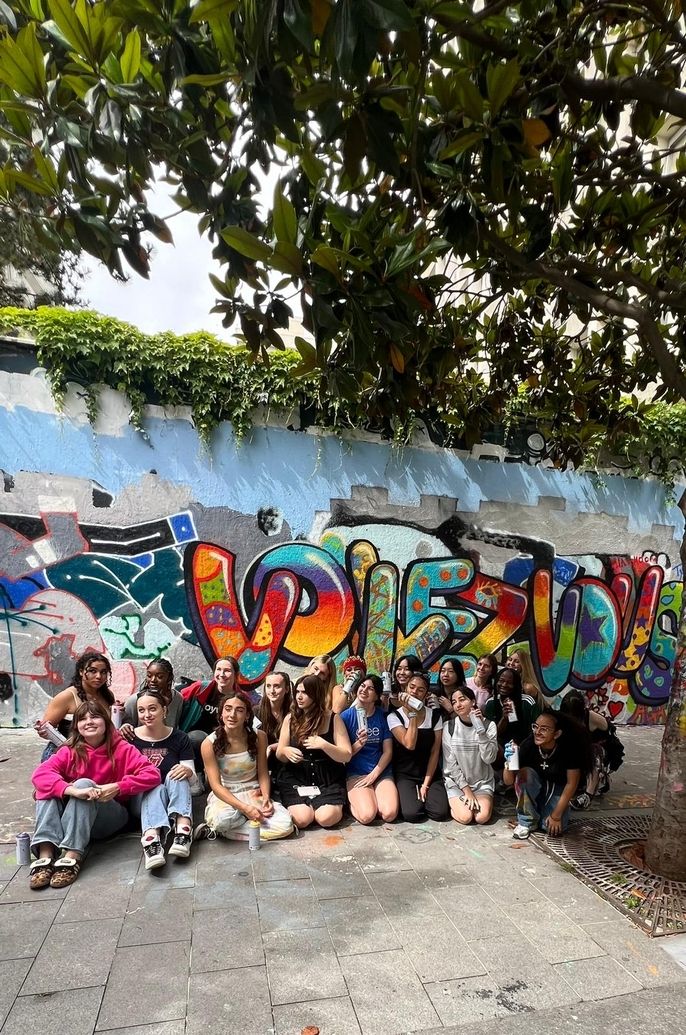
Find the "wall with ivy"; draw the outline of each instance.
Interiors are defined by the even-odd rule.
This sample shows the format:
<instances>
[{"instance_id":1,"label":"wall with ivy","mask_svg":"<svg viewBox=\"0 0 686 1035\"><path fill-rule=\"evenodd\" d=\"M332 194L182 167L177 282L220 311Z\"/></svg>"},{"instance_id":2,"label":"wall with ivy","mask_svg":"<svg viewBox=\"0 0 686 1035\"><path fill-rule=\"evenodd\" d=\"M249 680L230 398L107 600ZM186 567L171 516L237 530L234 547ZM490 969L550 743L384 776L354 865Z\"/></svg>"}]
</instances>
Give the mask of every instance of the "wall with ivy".
<instances>
[{"instance_id":1,"label":"wall with ivy","mask_svg":"<svg viewBox=\"0 0 686 1035\"><path fill-rule=\"evenodd\" d=\"M364 654L372 671L383 671L401 653L415 652L433 672L444 655L457 655L470 674L480 653L494 652L501 660L517 645L529 652L541 690L552 700L574 685L619 722L652 723L663 720L682 590L678 553L684 519L658 481L579 474L547 468L537 442L517 462L497 447L481 447L470 453L436 447L426 437L401 448L370 434L334 433L308 424L306 399L286 376L291 357L278 358L270 372L260 371L259 394L241 372L229 390L246 392L245 421L217 421L222 392L214 393L205 425L197 419L201 390L188 384L211 351L204 336L197 336L198 358L178 378L177 409L139 403L132 425L130 399L112 387L94 390L96 371L115 368L114 343L75 382L50 370L59 392L58 408L47 377L30 354L9 348L0 377L0 463L4 478L0 502L0 723L25 725L43 711L47 697L69 684L76 657L87 649L105 650L112 659L116 694L122 698L134 690L150 658L169 657L180 679L207 675L215 657L232 653L240 662L242 686L254 694L273 665L298 670L315 654L330 653L339 664L351 651ZM139 361L150 379L149 396L168 399L169 371L159 377L149 354ZM292 405L272 406L271 390L278 375ZM122 388L131 383L129 369L119 371Z\"/></svg>"}]
</instances>

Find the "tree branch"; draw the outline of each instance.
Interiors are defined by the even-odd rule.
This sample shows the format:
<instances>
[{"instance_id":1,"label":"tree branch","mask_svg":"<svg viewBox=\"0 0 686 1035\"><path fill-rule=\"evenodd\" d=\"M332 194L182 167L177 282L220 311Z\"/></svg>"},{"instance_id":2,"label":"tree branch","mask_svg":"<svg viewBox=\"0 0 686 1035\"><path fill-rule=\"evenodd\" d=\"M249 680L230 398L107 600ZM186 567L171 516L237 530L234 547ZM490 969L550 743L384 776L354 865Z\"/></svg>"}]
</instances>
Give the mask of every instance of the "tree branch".
<instances>
[{"instance_id":1,"label":"tree branch","mask_svg":"<svg viewBox=\"0 0 686 1035\"><path fill-rule=\"evenodd\" d=\"M570 70L564 70L560 84L564 92L591 101L611 101L634 100L649 103L680 118L686 118L686 92L666 87L656 81L639 76L626 76L607 78L588 79Z\"/></svg>"},{"instance_id":2,"label":"tree branch","mask_svg":"<svg viewBox=\"0 0 686 1035\"><path fill-rule=\"evenodd\" d=\"M636 323L640 336L653 354L665 384L678 391L682 396L686 398L686 378L677 360L670 352L653 317L642 306L624 301L609 293L593 287L562 271L538 261L530 262L491 230L482 228L482 236L514 267L533 277L539 277L575 297L587 302L599 311L607 315Z\"/></svg>"}]
</instances>

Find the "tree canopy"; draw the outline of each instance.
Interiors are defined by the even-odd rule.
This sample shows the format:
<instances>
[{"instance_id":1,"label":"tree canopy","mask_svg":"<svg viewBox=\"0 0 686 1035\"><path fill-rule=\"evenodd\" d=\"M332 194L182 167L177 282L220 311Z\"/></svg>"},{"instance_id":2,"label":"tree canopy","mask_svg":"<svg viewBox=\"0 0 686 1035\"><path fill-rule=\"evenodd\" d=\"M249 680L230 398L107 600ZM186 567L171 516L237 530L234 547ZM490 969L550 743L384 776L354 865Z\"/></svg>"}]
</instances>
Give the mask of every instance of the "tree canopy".
<instances>
[{"instance_id":1,"label":"tree canopy","mask_svg":"<svg viewBox=\"0 0 686 1035\"><path fill-rule=\"evenodd\" d=\"M525 385L529 407L545 419L567 455L578 460L595 436L631 427L645 390L668 403L686 397L682 316L686 308L684 237L686 194L680 127L685 115L686 23L679 0L541 0L458 2L425 0L1 0L6 32L0 42L0 109L11 128L2 131L11 154L0 176L2 204L21 207L21 191L32 191L46 202L34 216L43 239L58 247L77 243L121 276L126 264L145 277L149 265L146 232L170 242L170 228L150 210L147 189L159 174L174 184L176 204L197 214L226 276L213 280L227 327L237 322L250 352L264 355L278 346L296 299L316 346L298 340L303 371L321 370L322 390L393 428L407 406L430 420L446 416L475 438Z\"/></svg>"}]
</instances>

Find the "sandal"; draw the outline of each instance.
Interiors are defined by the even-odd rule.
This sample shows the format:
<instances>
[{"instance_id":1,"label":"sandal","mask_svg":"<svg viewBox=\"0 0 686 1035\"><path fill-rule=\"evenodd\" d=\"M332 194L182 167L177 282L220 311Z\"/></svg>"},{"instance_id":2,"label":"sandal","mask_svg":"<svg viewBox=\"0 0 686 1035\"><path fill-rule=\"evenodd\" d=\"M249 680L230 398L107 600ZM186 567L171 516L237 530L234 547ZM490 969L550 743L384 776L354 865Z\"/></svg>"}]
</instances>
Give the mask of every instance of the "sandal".
<instances>
[{"instance_id":1,"label":"sandal","mask_svg":"<svg viewBox=\"0 0 686 1035\"><path fill-rule=\"evenodd\" d=\"M54 868L54 862L53 858L40 858L35 860L30 864L29 879L29 885L32 890L40 890L46 887L50 886Z\"/></svg>"},{"instance_id":2,"label":"sandal","mask_svg":"<svg viewBox=\"0 0 686 1035\"><path fill-rule=\"evenodd\" d=\"M51 888L64 888L69 886L74 883L77 878L80 871L81 865L80 861L69 858L63 858L54 863L54 871L50 881Z\"/></svg>"}]
</instances>

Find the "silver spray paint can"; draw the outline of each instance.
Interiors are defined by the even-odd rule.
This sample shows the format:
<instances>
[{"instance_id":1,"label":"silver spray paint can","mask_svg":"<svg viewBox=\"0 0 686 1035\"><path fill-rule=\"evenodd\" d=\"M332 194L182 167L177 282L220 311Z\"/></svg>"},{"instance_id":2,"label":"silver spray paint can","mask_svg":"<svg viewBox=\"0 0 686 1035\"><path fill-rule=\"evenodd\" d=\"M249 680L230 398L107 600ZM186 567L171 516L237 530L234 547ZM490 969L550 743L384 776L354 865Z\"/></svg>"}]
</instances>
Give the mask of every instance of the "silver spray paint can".
<instances>
[{"instance_id":1,"label":"silver spray paint can","mask_svg":"<svg viewBox=\"0 0 686 1035\"><path fill-rule=\"evenodd\" d=\"M365 709L361 707L356 707L357 721L357 725L358 731L362 729L367 729L368 727L367 717Z\"/></svg>"},{"instance_id":2,"label":"silver spray paint can","mask_svg":"<svg viewBox=\"0 0 686 1035\"><path fill-rule=\"evenodd\" d=\"M250 851L259 850L261 846L260 843L260 825L259 821L251 820L248 825L249 827L249 833L248 846Z\"/></svg>"},{"instance_id":3,"label":"silver spray paint can","mask_svg":"<svg viewBox=\"0 0 686 1035\"><path fill-rule=\"evenodd\" d=\"M31 864L31 839L29 833L23 832L16 835L16 861L18 865L23 866Z\"/></svg>"}]
</instances>

